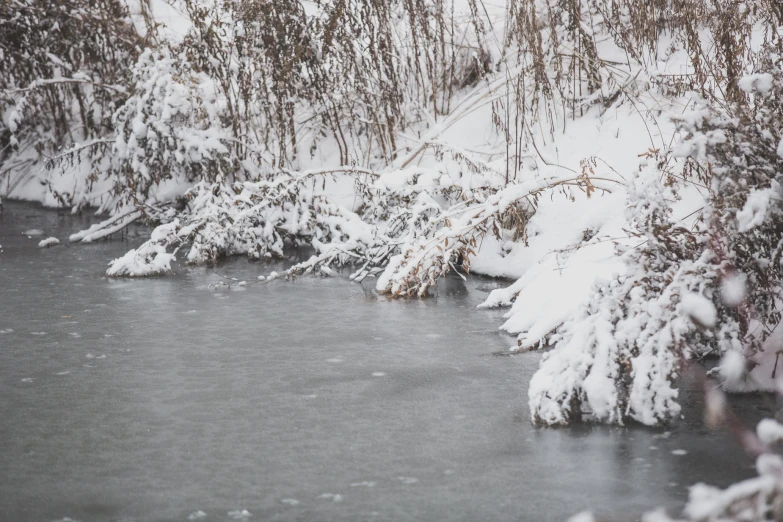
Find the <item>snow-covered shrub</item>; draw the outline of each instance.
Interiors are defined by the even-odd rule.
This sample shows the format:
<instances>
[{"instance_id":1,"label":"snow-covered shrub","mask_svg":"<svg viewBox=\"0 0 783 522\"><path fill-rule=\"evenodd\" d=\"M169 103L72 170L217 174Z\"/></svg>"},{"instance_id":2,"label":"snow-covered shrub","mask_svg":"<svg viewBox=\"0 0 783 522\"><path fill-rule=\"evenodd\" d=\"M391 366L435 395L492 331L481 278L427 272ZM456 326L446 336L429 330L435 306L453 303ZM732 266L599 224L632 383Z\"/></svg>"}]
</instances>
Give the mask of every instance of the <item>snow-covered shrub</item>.
<instances>
[{"instance_id":1,"label":"snow-covered shrub","mask_svg":"<svg viewBox=\"0 0 783 522\"><path fill-rule=\"evenodd\" d=\"M284 171L260 181L199 183L185 195L184 211L159 216L167 221L177 216L177 224L165 243L152 239L149 244L162 245L174 253L187 243L190 251L184 259L189 263L209 262L223 256L241 254L257 259L282 257L284 246L306 244L315 248L316 256L290 268L285 275L291 276L337 265L358 265L351 278L358 281L385 270L378 284L379 291L396 295L424 295L450 267L468 271L471 256L483 234L491 230L496 235L509 234L513 236L524 230L524 219L534 212L535 201L545 190L561 190L570 185L595 187L586 179L546 180L510 185L498 194L494 186L503 179L500 174L486 175L484 186L475 186L470 196L443 180L445 176L436 171L413 168L378 175L355 167L341 173L355 176L357 193L366 199L356 213L335 203L316 190L322 178L333 175L336 171L315 171L296 175ZM130 259L137 265L137 257L118 259L110 271L112 275L144 275L138 270L118 270ZM108 224L87 232L86 240L113 228ZM441 269L437 273L430 269L426 278L413 281L434 262ZM406 251L408 256L392 257Z\"/></svg>"},{"instance_id":2,"label":"snow-covered shrub","mask_svg":"<svg viewBox=\"0 0 783 522\"><path fill-rule=\"evenodd\" d=\"M112 114L126 100L131 66L144 42L131 21L127 5L120 0L100 0L88 2L81 0L22 0L0 3L0 165L0 179L7 176L6 195L31 174L45 167L62 166L80 171L69 191L53 193L60 205L67 206L87 204L85 196L106 167L103 156L108 147L105 138L113 133Z\"/></svg>"},{"instance_id":3,"label":"snow-covered shrub","mask_svg":"<svg viewBox=\"0 0 783 522\"><path fill-rule=\"evenodd\" d=\"M185 194L187 210L171 222L157 227L151 238L136 251L114 261L108 271L109 275L145 275L170 271L169 259L183 246L188 245L190 249L184 259L189 263L206 263L230 255L246 255L254 259L282 257L284 246L305 243L314 246L319 254L305 266L298 265L290 270L291 274L332 263L344 264L353 258L362 256L379 242L376 228L365 222L356 214L313 192L312 181L324 173L297 175L282 173L268 180L237 182L230 184L219 181L213 183L201 182ZM159 262L160 254L170 252L165 265Z\"/></svg>"},{"instance_id":4,"label":"snow-covered shrub","mask_svg":"<svg viewBox=\"0 0 783 522\"><path fill-rule=\"evenodd\" d=\"M664 423L678 417L676 378L683 358L739 352L746 358L754 358L780 321L781 253L783 242L783 211L781 194L783 122L783 79L777 54L770 53L766 62L768 73L743 77L737 83L748 95L745 99L722 106L706 105L682 119L681 125L687 135L677 154L685 159L685 169L701 177L710 187L701 219L694 229L685 229L670 217L678 176L674 176L671 155L647 154L656 160L652 172L642 173L630 184L628 219L641 242L623 254L629 273L599 286L589 304L578 316L567 321L548 339L554 349L545 355L540 368L531 381L529 396L533 420L545 424L563 424L581 418L617 424L632 420L651 425ZM744 280L747 293L726 290L725 281ZM774 372L774 367L753 370Z\"/></svg>"},{"instance_id":5,"label":"snow-covered shrub","mask_svg":"<svg viewBox=\"0 0 783 522\"><path fill-rule=\"evenodd\" d=\"M171 262L175 260L175 254L167 251L168 246L177 239L176 234L179 223L175 220L170 223L159 226L153 231L149 240L137 248L131 250L121 257L113 261L106 275L115 276L146 276L163 274L171 270Z\"/></svg>"},{"instance_id":6,"label":"snow-covered shrub","mask_svg":"<svg viewBox=\"0 0 783 522\"><path fill-rule=\"evenodd\" d=\"M472 192L470 197L448 208L442 208L432 200L431 208L435 209L435 213L429 216L425 227L420 227L401 244L400 254L391 259L383 274L379 278L376 288L379 292L398 297L425 296L441 277L451 270L469 272L471 257L475 256L483 237L489 233L502 240L510 231L510 237L516 240L524 239L526 222L534 212L539 197L546 192L565 191L568 187L575 186L592 193L597 188L587 175L576 178L552 179L545 178L510 184L486 194L479 191Z\"/></svg>"},{"instance_id":7,"label":"snow-covered shrub","mask_svg":"<svg viewBox=\"0 0 783 522\"><path fill-rule=\"evenodd\" d=\"M733 306L727 307L727 319L737 324L736 333L741 343L744 356L750 358L763 348L763 343L781 321L780 294L783 277L783 187L783 62L779 49L766 55L762 64L764 73L745 76L737 84L746 94L745 99L722 107L706 104L683 120L683 127L690 134L678 152L707 163L711 170L711 196L704 216L707 247L714 252L716 269L724 280L744 280L744 294L738 299L728 298ZM723 292L715 297L715 301L727 301Z\"/></svg>"},{"instance_id":8,"label":"snow-covered shrub","mask_svg":"<svg viewBox=\"0 0 783 522\"><path fill-rule=\"evenodd\" d=\"M110 158L109 175L114 179L114 191L120 205L136 204L142 212L147 204L156 203L155 189L167 184L187 188L191 183L221 179L243 178L243 169L238 157L232 154L231 131L227 128L224 99L217 94L219 90L207 75L194 71L185 56L175 56L168 50L153 51L148 49L139 58L132 70L135 84L128 100L114 115L115 136Z\"/></svg>"},{"instance_id":9,"label":"snow-covered shrub","mask_svg":"<svg viewBox=\"0 0 783 522\"><path fill-rule=\"evenodd\" d=\"M531 411L535 422L546 424L564 424L580 419L621 424L629 418L652 426L675 418L679 412L675 382L681 358L698 349L700 344L710 344L716 340L702 328L714 326L709 319L714 310L709 282L716 277L709 263L709 254L702 254L696 236L672 220L670 202L677 194L669 187L665 187L656 173L671 159L650 154L652 162L629 182L629 203L627 214L639 243L622 254L629 273L598 286L588 305L576 316L566 321L548 341L555 346L544 357L539 370L531 380L529 394ZM706 317L709 324L701 324L692 317Z\"/></svg>"}]
</instances>

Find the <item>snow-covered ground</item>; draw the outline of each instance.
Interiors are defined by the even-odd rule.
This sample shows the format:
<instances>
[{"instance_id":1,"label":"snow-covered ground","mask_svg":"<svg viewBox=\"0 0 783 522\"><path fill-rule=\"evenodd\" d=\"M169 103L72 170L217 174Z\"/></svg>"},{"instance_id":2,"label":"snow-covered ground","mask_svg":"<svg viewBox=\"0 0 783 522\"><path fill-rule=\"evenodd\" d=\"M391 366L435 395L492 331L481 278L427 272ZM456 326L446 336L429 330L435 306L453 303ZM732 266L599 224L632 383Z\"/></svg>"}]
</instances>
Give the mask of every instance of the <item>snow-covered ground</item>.
<instances>
[{"instance_id":1,"label":"snow-covered ground","mask_svg":"<svg viewBox=\"0 0 783 522\"><path fill-rule=\"evenodd\" d=\"M447 111L422 105L418 96L407 100L408 125L395 131L393 155L361 132L340 138L309 126L317 117L309 103L297 102L294 161L285 168L269 168L270 149L258 154L259 162L231 156L239 133L227 123L226 110L251 105L215 76L195 70L176 47L205 20L191 21L181 1L154 0L149 6L164 46L143 52L134 68L133 94L113 118L119 130L99 167L113 174L90 179L94 163L76 161L62 168L34 169L0 183L0 196L31 200L58 207L67 192L77 211L85 203L111 214L106 221L69 237L72 242L92 242L145 217L160 223L149 240L113 261L107 272L111 277L168 274L178 262L205 263L230 254L265 259L282 256L284 246L293 240L313 246L316 255L280 274L258 274L263 281L302 274L334 275L334 266L353 264L352 280L376 277L377 291L399 297L426 296L446 272L475 273L515 280L489 295L480 308L507 307L501 329L518 337L509 350L548 350L528 392L534 422L566 425L573 417L620 424L630 420L656 425L679 417L677 372L683 358L707 356L689 343L696 337L726 357L715 374L729 391L778 390L779 331L765 332L759 321L742 341L722 323L718 313L743 307L747 287L742 275L735 280L708 255L644 265L646 248L659 248L659 231L704 231L703 218L720 186L684 172L689 159L704 160L707 148L729 141L722 129L700 136L707 112L699 95L666 83L673 77L696 76L686 42L664 30L651 50L632 58L605 25L581 20L579 48L589 39L598 73L564 90L556 59L545 73L561 90L540 99L512 80L533 70L524 52L514 59L507 32L512 21L505 6L483 5L483 14L476 15L469 0L454 1L455 20L480 18L489 68L480 80L451 89ZM776 180L766 189L751 192L730 225L742 234L751 234L769 219L780 188ZM246 64L234 58L232 38L242 38L247 27L227 22L220 37L229 40L226 62L211 58L214 69L236 75ZM775 95L774 75L754 71L735 83L750 98ZM735 494L696 489L688 517L711 519L698 505L703 500L713 507ZM779 487L767 454L759 459L760 479L750 490ZM760 23L748 29L747 48L757 53L768 32ZM301 7L311 20L328 16L329 3L304 2ZM147 32L142 4L128 4L138 32ZM715 28L705 22L697 37L711 53ZM543 21L541 31L554 41L566 35L559 27L547 29ZM252 118L233 121L247 127L240 138L257 133ZM2 119L12 131L20 118L10 110ZM36 154L32 148L17 157L28 163ZM702 233L693 244L706 243L710 233ZM51 238L41 241L41 247L58 244ZM473 43L466 28L461 37ZM163 177L152 174L163 165ZM581 95L588 84L595 91ZM247 150L262 142L250 140Z\"/></svg>"}]
</instances>

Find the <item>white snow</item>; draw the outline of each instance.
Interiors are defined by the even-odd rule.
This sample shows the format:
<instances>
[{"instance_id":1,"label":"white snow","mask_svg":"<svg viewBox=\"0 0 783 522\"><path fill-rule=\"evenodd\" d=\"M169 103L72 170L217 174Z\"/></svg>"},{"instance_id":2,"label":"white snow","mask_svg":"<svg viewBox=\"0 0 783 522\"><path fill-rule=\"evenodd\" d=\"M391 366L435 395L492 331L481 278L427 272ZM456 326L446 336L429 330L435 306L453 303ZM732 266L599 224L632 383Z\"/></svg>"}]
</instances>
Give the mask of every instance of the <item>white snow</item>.
<instances>
[{"instance_id":1,"label":"white snow","mask_svg":"<svg viewBox=\"0 0 783 522\"><path fill-rule=\"evenodd\" d=\"M725 277L721 283L721 296L725 305L732 307L736 307L740 305L745 298L746 292L746 275L734 272Z\"/></svg>"},{"instance_id":2,"label":"white snow","mask_svg":"<svg viewBox=\"0 0 783 522\"><path fill-rule=\"evenodd\" d=\"M731 388L731 383L736 383L743 379L745 375L745 370L746 366L744 357L737 351L727 351L722 358L719 371Z\"/></svg>"},{"instance_id":3,"label":"white snow","mask_svg":"<svg viewBox=\"0 0 783 522\"><path fill-rule=\"evenodd\" d=\"M146 243L137 249L133 249L120 258L116 259L110 263L110 267L107 271L107 275L114 276L147 276L165 273L171 271L171 262L176 260L175 254L167 253L165 247L158 245Z\"/></svg>"},{"instance_id":4,"label":"white snow","mask_svg":"<svg viewBox=\"0 0 783 522\"><path fill-rule=\"evenodd\" d=\"M760 476L772 476L776 478L780 481L783 480L783 457L773 453L763 453L757 457L756 464L756 469ZM779 482L779 486L783 485Z\"/></svg>"},{"instance_id":5,"label":"white snow","mask_svg":"<svg viewBox=\"0 0 783 522\"><path fill-rule=\"evenodd\" d=\"M342 502L343 498L344 497L340 494L328 493L323 493L318 496L319 499L324 499L331 500L336 503Z\"/></svg>"},{"instance_id":6,"label":"white snow","mask_svg":"<svg viewBox=\"0 0 783 522\"><path fill-rule=\"evenodd\" d=\"M749 74L745 76L738 81L738 86L747 93L751 93L754 91L764 94L768 93L773 88L773 76L768 73Z\"/></svg>"},{"instance_id":7,"label":"white snow","mask_svg":"<svg viewBox=\"0 0 783 522\"><path fill-rule=\"evenodd\" d=\"M782 440L783 440L783 426L775 420L767 418L760 421L757 426L756 432L760 440L764 443L769 445L774 444Z\"/></svg>"},{"instance_id":8,"label":"white snow","mask_svg":"<svg viewBox=\"0 0 783 522\"><path fill-rule=\"evenodd\" d=\"M596 522L596 520L592 513L588 511L583 511L569 518L567 522Z\"/></svg>"},{"instance_id":9,"label":"white snow","mask_svg":"<svg viewBox=\"0 0 783 522\"><path fill-rule=\"evenodd\" d=\"M640 522L677 522L670 518L663 507L644 514ZM676 486L676 483L670 483L669 486Z\"/></svg>"},{"instance_id":10,"label":"white snow","mask_svg":"<svg viewBox=\"0 0 783 522\"><path fill-rule=\"evenodd\" d=\"M38 244L39 247L44 248L52 246L59 244L60 240L54 237L50 237L40 241Z\"/></svg>"},{"instance_id":11,"label":"white snow","mask_svg":"<svg viewBox=\"0 0 783 522\"><path fill-rule=\"evenodd\" d=\"M707 327L711 327L715 326L717 319L717 311L713 303L708 299L702 295L694 293L689 293L682 296L681 304L683 312L700 325Z\"/></svg>"},{"instance_id":12,"label":"white snow","mask_svg":"<svg viewBox=\"0 0 783 522\"><path fill-rule=\"evenodd\" d=\"M775 186L771 188L760 190L752 190L743 208L737 213L738 227L739 232L747 232L763 223L766 217L770 201L774 197L780 193L779 187Z\"/></svg>"}]
</instances>

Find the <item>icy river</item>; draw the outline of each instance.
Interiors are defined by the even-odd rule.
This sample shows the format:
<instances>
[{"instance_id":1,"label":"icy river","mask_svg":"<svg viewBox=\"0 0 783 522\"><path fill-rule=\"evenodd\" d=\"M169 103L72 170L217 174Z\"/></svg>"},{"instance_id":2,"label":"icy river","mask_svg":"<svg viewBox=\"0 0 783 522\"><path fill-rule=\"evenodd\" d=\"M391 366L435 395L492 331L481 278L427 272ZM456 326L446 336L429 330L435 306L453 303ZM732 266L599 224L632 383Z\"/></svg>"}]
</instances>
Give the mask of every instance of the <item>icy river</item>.
<instances>
[{"instance_id":1,"label":"icy river","mask_svg":"<svg viewBox=\"0 0 783 522\"><path fill-rule=\"evenodd\" d=\"M681 509L689 485L702 480L720 486L754 475L751 463L726 432L707 430L701 421L699 392L686 391L683 423L668 430L579 426L566 429L537 429L530 424L525 391L541 354L498 356L515 340L499 331L503 310L476 310L488 291L501 283L475 277L442 281L436 298L409 301L389 300L374 293L371 281L362 286L342 278L302 278L232 289L209 289L222 278L209 268L178 266L173 276L145 279L110 279L104 276L107 262L142 242L147 230L133 227L125 237L89 245L67 245L67 237L96 219L43 209L34 205L6 202L0 228L0 520L15 522L71 519L83 521L364 520L557 521L589 507L606 520L628 521L657 506ZM221 263L216 272L248 281L286 264L253 263L241 258ZM755 419L766 411L760 398L735 399L745 415ZM55 235L62 244L38 249L39 240ZM45 235L29 238L22 232L40 228Z\"/></svg>"}]
</instances>

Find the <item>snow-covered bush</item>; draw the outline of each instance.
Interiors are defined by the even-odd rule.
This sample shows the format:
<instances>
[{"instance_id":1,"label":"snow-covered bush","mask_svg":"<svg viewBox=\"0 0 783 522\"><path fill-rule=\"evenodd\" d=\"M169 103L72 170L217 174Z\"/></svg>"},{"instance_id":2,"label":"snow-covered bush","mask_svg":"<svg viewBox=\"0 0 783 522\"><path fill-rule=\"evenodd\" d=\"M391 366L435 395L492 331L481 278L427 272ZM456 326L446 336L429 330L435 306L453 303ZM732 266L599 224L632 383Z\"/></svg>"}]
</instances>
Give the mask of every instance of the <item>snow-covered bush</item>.
<instances>
[{"instance_id":1,"label":"snow-covered bush","mask_svg":"<svg viewBox=\"0 0 783 522\"><path fill-rule=\"evenodd\" d=\"M548 179L544 178L518 183L511 183L488 194L473 191L472 196L448 208L440 208L432 199L432 206L436 211L429 218L425 227L420 227L401 244L400 253L391 259L383 274L379 277L376 288L379 292L398 297L425 296L448 271L460 269L468 274L470 267L470 260L476 253L485 235L490 233L500 240L508 237L524 241L527 220L534 214L537 201L544 193L562 191L567 195L566 189L575 185L590 194L597 188L586 174L577 178Z\"/></svg>"},{"instance_id":2,"label":"snow-covered bush","mask_svg":"<svg viewBox=\"0 0 783 522\"><path fill-rule=\"evenodd\" d=\"M190 252L183 259L189 263L211 262L222 256L241 254L256 259L283 257L285 245L311 245L317 252L311 259L291 267L285 274L290 276L336 266L353 265L357 267L351 278L358 281L381 272L376 290L395 296L426 296L445 272L469 273L471 259L486 233L498 238L524 241L527 220L534 214L537 201L547 193L563 192L560 197L571 197L569 190L576 188L591 194L617 188L616 180L591 179L586 173L576 178L544 178L503 186L503 175L501 171L486 172L475 178L469 191L453 184L450 177L436 170L411 168L379 174L354 167L332 171L315 171L299 174L282 171L261 181L199 183L185 195L183 211L159 215L166 221L177 215L178 224L164 246L173 253L187 244ZM337 173L354 176L356 192L363 200L356 213L338 204L317 190L322 180ZM130 261L135 268L141 262L134 256L115 260L110 271L111 275L145 275L143 270L121 270L121 266ZM160 272L153 258L148 258L151 274ZM91 240L102 232L99 226L87 236ZM150 245L161 246L161 241L151 240Z\"/></svg>"},{"instance_id":3,"label":"snow-covered bush","mask_svg":"<svg viewBox=\"0 0 783 522\"><path fill-rule=\"evenodd\" d=\"M688 176L674 174L672 155L647 154L656 161L629 186L628 220L634 227L631 234L642 241L623 254L629 273L597 287L594 297L578 316L565 322L549 340L553 347L532 379L529 394L533 420L546 424L564 424L580 417L613 424L633 420L654 426L678 417L676 380L682 359L737 351L750 360L765 349L764 342L780 322L781 258L783 227L780 186L783 169L783 155L779 154L783 125L783 80L776 53L769 53L766 64L770 72L742 78L737 84L749 97L722 107L706 105L683 118L680 125L688 135L678 151L692 175L701 176L710 188L700 222L692 229L685 229L671 218L672 201L676 200L675 179ZM749 291L726 291L725 282L743 280ZM774 372L774 368L757 368L754 372Z\"/></svg>"},{"instance_id":4,"label":"snow-covered bush","mask_svg":"<svg viewBox=\"0 0 783 522\"><path fill-rule=\"evenodd\" d=\"M115 137L110 156L109 174L114 182L113 188L119 205L136 205L142 211L160 197L155 191L170 184L175 189L203 180L242 178L243 170L238 158L230 153L231 132L224 125L223 99L215 94L218 90L209 77L192 69L184 56L174 56L166 49L156 52L146 49L132 69L135 84L130 97L114 115ZM171 195L164 192L162 196L164 204Z\"/></svg>"},{"instance_id":5,"label":"snow-covered bush","mask_svg":"<svg viewBox=\"0 0 783 522\"><path fill-rule=\"evenodd\" d=\"M11 194L17 185L45 167L62 167L80 172L67 191L50 186L56 201L63 206L78 206L86 204L94 183L104 172L106 165L103 155L108 148L105 138L113 133L112 115L126 100L131 66L145 42L133 26L126 3L116 0L100 0L88 2L81 0L21 0L0 3L0 158L0 179L6 181L5 194Z\"/></svg>"},{"instance_id":6,"label":"snow-covered bush","mask_svg":"<svg viewBox=\"0 0 783 522\"><path fill-rule=\"evenodd\" d=\"M171 262L175 260L175 254L167 252L167 247L177 239L176 234L179 223L175 219L173 222L159 226L153 231L149 240L137 248L129 251L122 257L114 261L106 274L112 276L145 276L163 274L171 270Z\"/></svg>"},{"instance_id":7,"label":"snow-covered bush","mask_svg":"<svg viewBox=\"0 0 783 522\"><path fill-rule=\"evenodd\" d=\"M312 182L324 173L320 172L301 175L282 173L268 180L225 183L220 180L211 183L201 182L185 194L186 210L172 221L156 228L151 238L138 249L113 262L107 274L137 276L165 273L170 270L170 261L179 249L186 245L190 247L185 259L188 263L205 263L227 255L245 255L254 259L283 257L283 246L304 243L313 245L320 254L307 265L291 268L290 273L336 263L343 264L353 257L366 256L367 251L378 243L377 229L349 210L330 202L326 197L313 193Z\"/></svg>"},{"instance_id":8,"label":"snow-covered bush","mask_svg":"<svg viewBox=\"0 0 783 522\"><path fill-rule=\"evenodd\" d=\"M678 152L695 158L709 165L711 172L711 193L704 217L707 246L715 255L714 265L722 280L731 281L742 280L744 289L740 298L725 295L726 289L716 289L715 302L728 302L726 318L735 328L745 358L752 358L781 321L780 295L783 273L781 262L783 239L783 113L783 60L780 47L763 55L763 73L745 76L737 83L745 93L745 99L722 107L706 104L683 120L683 128L690 133Z\"/></svg>"},{"instance_id":9,"label":"snow-covered bush","mask_svg":"<svg viewBox=\"0 0 783 522\"><path fill-rule=\"evenodd\" d=\"M576 316L567 320L549 340L554 346L544 357L540 368L531 381L529 393L531 411L535 422L546 424L566 424L577 418L610 423L622 423L629 418L652 426L676 418L679 412L675 382L681 358L703 351L718 341L707 329L714 326L711 284L716 277L710 266L710 253L702 253L695 235L672 219L670 201L677 197L672 188L664 186L658 173L671 159L650 153L650 164L630 181L627 215L638 243L622 254L629 271L617 279L599 284L587 306Z\"/></svg>"}]
</instances>

